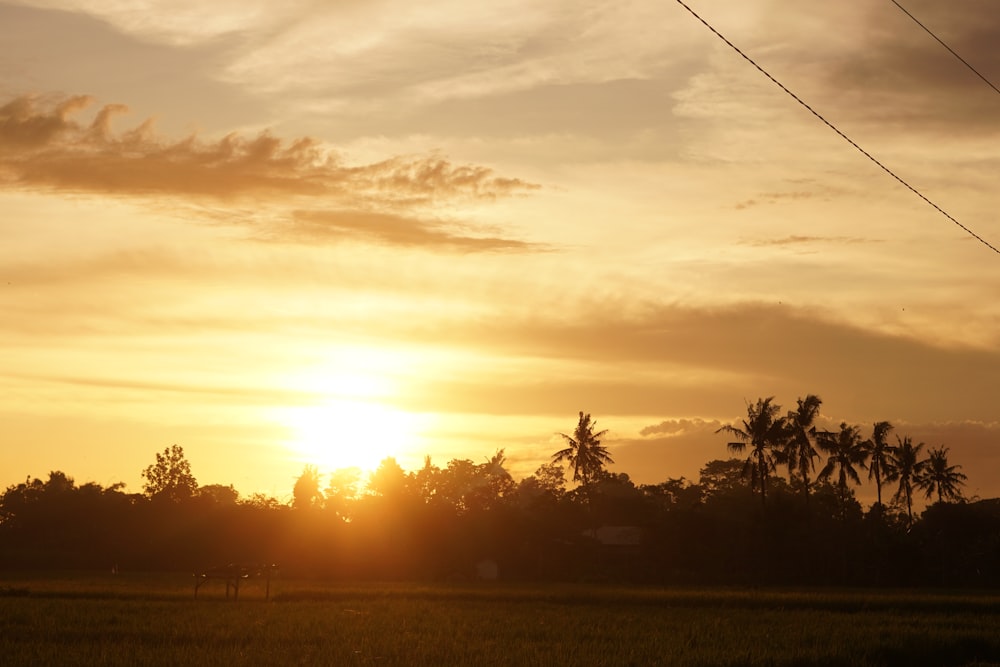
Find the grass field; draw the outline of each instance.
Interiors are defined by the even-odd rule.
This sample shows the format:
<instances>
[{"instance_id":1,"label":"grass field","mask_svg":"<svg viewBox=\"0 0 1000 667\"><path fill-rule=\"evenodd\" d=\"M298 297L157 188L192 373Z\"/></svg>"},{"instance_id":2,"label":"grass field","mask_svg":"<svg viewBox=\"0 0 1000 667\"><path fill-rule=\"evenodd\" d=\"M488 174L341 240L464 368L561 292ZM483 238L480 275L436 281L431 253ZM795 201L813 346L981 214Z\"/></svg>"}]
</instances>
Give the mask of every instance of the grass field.
<instances>
[{"instance_id":1,"label":"grass field","mask_svg":"<svg viewBox=\"0 0 1000 667\"><path fill-rule=\"evenodd\" d=\"M7 665L609 665L1000 665L1000 595L981 593L627 588L598 586L467 584L446 585L329 583L286 579L273 582L271 601L265 602L263 583L252 581L242 587L239 602L226 601L224 583L208 582L193 600L193 579L182 574L64 575L0 573L0 663Z\"/></svg>"}]
</instances>

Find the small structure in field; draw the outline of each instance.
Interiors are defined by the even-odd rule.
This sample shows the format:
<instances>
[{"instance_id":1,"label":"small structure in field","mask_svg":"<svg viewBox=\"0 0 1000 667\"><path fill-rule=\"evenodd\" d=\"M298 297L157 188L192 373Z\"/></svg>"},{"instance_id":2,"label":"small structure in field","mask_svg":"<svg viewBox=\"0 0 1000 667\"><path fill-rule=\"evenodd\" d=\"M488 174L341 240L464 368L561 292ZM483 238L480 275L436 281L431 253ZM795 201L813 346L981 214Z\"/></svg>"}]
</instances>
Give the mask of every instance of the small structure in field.
<instances>
[{"instance_id":1,"label":"small structure in field","mask_svg":"<svg viewBox=\"0 0 1000 667\"><path fill-rule=\"evenodd\" d=\"M197 598L200 587L209 580L221 580L225 582L226 588L226 598L229 599L231 589L233 594L233 600L238 602L239 590L242 582L251 578L264 578L266 583L265 592L265 599L269 601L271 577L278 570L277 565L271 564L262 565L258 564L249 565L229 564L225 566L211 568L195 573L194 597Z\"/></svg>"}]
</instances>

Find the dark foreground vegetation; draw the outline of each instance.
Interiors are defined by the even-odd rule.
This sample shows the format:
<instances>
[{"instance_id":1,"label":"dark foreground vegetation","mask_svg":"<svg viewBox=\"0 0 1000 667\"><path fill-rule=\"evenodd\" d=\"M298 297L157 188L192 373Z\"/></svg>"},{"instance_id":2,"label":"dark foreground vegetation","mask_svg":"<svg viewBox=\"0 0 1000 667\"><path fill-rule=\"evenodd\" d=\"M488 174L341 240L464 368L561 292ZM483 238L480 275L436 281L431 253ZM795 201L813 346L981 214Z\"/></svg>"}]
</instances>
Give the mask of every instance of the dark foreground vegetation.
<instances>
[{"instance_id":1,"label":"dark foreground vegetation","mask_svg":"<svg viewBox=\"0 0 1000 667\"><path fill-rule=\"evenodd\" d=\"M880 421L866 439L858 427L845 424L836 433L816 431L819 398L809 395L784 416L771 398L747 405L747 420L721 428L732 441L717 444L742 458L709 460L697 481L671 477L659 484L636 486L626 474L606 471L611 459L590 416L582 413L564 448L530 477L516 482L506 470L503 451L482 463L455 459L442 469L428 459L422 469L407 472L388 458L362 486L359 470L334 471L325 483L317 470L308 465L294 486L291 505L258 495L242 499L231 486L198 486L181 447L167 448L144 472L144 494L125 493L121 485L77 484L61 471L9 487L0 498L0 568L81 568L102 571L197 571L229 563L277 563L285 575L361 580L461 581L477 577L515 582L577 582L670 585L864 586L989 588L1000 585L1000 500L965 501L959 492L964 478L942 447L927 450L904 436L889 444L890 424ZM865 472L880 499L866 510L855 498L854 489ZM914 496L922 493L934 502L921 513L914 511ZM576 486L567 487L566 469Z\"/></svg>"},{"instance_id":2,"label":"dark foreground vegetation","mask_svg":"<svg viewBox=\"0 0 1000 667\"><path fill-rule=\"evenodd\" d=\"M268 603L261 590L248 583L239 603L228 602L219 588L192 599L191 576L174 575L13 575L7 572L0 581L0 651L5 665L287 665L673 665L677 666L890 665L983 665L1000 662L1000 596L975 593L896 591L666 588L549 584L340 584L318 581L279 579Z\"/></svg>"}]
</instances>

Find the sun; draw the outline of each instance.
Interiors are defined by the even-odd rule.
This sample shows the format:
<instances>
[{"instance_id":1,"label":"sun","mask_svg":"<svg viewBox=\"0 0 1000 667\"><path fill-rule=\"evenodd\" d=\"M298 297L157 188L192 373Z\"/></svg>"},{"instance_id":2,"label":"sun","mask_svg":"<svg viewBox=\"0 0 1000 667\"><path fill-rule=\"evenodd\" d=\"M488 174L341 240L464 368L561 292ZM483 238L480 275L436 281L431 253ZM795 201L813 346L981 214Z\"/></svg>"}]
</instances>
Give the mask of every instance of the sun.
<instances>
[{"instance_id":1,"label":"sun","mask_svg":"<svg viewBox=\"0 0 1000 667\"><path fill-rule=\"evenodd\" d=\"M359 468L364 472L374 471L383 459L390 456L397 458L402 466L423 456L424 434L430 426L431 416L424 414L412 413L395 406L400 402L405 372L412 371L416 361L404 350L359 346L338 346L327 350L307 368L280 378L275 384L299 397L295 404L275 407L268 411L270 420L280 425L285 434L282 444L292 459L303 464L315 465L322 473L344 468Z\"/></svg>"},{"instance_id":2,"label":"sun","mask_svg":"<svg viewBox=\"0 0 1000 667\"><path fill-rule=\"evenodd\" d=\"M376 401L353 399L332 398L315 405L296 406L283 409L282 421L289 430L290 439L285 444L294 456L306 464L316 465L321 471L327 472L342 468L358 468L366 472L374 471L385 457L409 456L418 448L420 440L420 417Z\"/></svg>"}]
</instances>

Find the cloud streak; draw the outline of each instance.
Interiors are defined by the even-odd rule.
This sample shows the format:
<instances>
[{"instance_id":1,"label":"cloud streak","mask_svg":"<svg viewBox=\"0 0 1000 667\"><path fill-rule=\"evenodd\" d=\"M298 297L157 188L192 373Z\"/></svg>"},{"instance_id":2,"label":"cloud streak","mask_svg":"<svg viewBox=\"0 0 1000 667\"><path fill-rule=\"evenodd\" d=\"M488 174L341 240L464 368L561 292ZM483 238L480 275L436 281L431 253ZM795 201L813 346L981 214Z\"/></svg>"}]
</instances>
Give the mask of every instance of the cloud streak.
<instances>
[{"instance_id":1,"label":"cloud streak","mask_svg":"<svg viewBox=\"0 0 1000 667\"><path fill-rule=\"evenodd\" d=\"M757 247L793 246L823 244L846 244L850 245L868 243L877 243L882 241L875 239L869 239L857 237L848 237L842 236L834 237L795 235L790 235L782 238L749 240L742 242L746 245Z\"/></svg>"},{"instance_id":2,"label":"cloud streak","mask_svg":"<svg viewBox=\"0 0 1000 667\"><path fill-rule=\"evenodd\" d=\"M159 395L170 394L194 397L201 401L210 401L229 404L258 405L296 405L317 403L324 399L324 395L314 392L264 388L253 388L218 386L207 386L194 383L185 384L177 383L140 381L122 378L72 377L20 374L5 374L5 378L29 382L38 382L84 388L106 389L127 394L133 393Z\"/></svg>"},{"instance_id":3,"label":"cloud streak","mask_svg":"<svg viewBox=\"0 0 1000 667\"><path fill-rule=\"evenodd\" d=\"M522 241L495 237L470 236L450 231L445 223L391 214L349 211L298 211L291 222L273 227L273 234L283 242L333 241L343 238L366 241L376 244L393 246L422 247L431 246L458 250L495 251L525 250L534 247L530 244ZM269 235L266 231L263 237L266 241Z\"/></svg>"}]
</instances>

